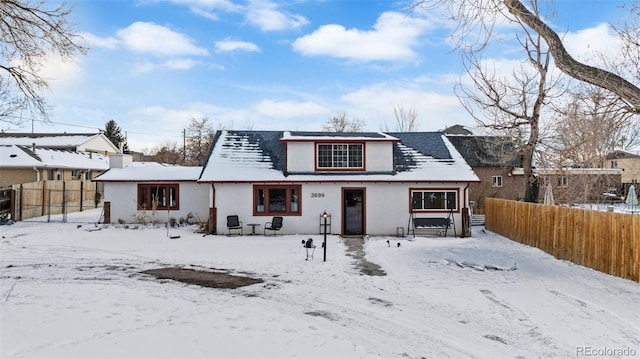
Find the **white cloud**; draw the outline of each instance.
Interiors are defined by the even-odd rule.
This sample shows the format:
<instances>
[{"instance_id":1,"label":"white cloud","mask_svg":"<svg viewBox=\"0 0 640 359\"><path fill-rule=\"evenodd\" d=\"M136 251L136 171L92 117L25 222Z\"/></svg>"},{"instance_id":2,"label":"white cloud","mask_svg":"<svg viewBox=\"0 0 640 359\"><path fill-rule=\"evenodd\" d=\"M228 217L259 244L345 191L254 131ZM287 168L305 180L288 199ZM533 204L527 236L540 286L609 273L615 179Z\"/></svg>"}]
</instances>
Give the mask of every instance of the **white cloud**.
<instances>
[{"instance_id":1,"label":"white cloud","mask_svg":"<svg viewBox=\"0 0 640 359\"><path fill-rule=\"evenodd\" d=\"M324 25L312 33L297 39L293 44L294 50L308 56L317 56L321 55L361 61L408 61L416 59L416 55L412 48L418 45L418 38L425 33L429 26L427 20L409 17L405 14L394 12L385 12L378 19L372 30L368 31L357 29L347 29L339 24Z\"/></svg>"},{"instance_id":2,"label":"white cloud","mask_svg":"<svg viewBox=\"0 0 640 359\"><path fill-rule=\"evenodd\" d=\"M189 38L166 27L147 22L137 22L124 29L118 30L117 35L128 49L138 52L145 53L160 57L167 56L202 55L208 55L207 50L193 44Z\"/></svg>"},{"instance_id":3,"label":"white cloud","mask_svg":"<svg viewBox=\"0 0 640 359\"><path fill-rule=\"evenodd\" d=\"M77 58L70 60L66 60L57 55L49 54L42 61L37 73L48 81L51 85L56 86L54 85L68 86L75 83L81 79L83 75L83 71L81 65L81 59Z\"/></svg>"},{"instance_id":4,"label":"white cloud","mask_svg":"<svg viewBox=\"0 0 640 359\"><path fill-rule=\"evenodd\" d=\"M112 37L102 38L90 33L85 32L77 34L83 39L83 41L87 44L91 46L104 48L113 49L117 47L119 43L118 39Z\"/></svg>"},{"instance_id":5,"label":"white cloud","mask_svg":"<svg viewBox=\"0 0 640 359\"><path fill-rule=\"evenodd\" d=\"M185 70L189 70L202 62L186 58L177 58L158 63L149 62L139 63L133 67L133 71L139 73L143 73L153 71L158 69L162 69Z\"/></svg>"},{"instance_id":6,"label":"white cloud","mask_svg":"<svg viewBox=\"0 0 640 359\"><path fill-rule=\"evenodd\" d=\"M261 115L277 118L283 118L304 117L326 115L330 113L329 109L323 106L313 102L276 101L270 100L262 100L252 107L253 109Z\"/></svg>"},{"instance_id":7,"label":"white cloud","mask_svg":"<svg viewBox=\"0 0 640 359\"><path fill-rule=\"evenodd\" d=\"M239 51L252 52L259 52L260 48L256 45L254 43L228 39L228 38L222 41L215 41L215 47L218 52L235 52Z\"/></svg>"},{"instance_id":8,"label":"white cloud","mask_svg":"<svg viewBox=\"0 0 640 359\"><path fill-rule=\"evenodd\" d=\"M245 17L248 22L258 27L263 31L276 31L290 29L296 29L308 24L309 22L306 18L300 15L286 13L279 10L277 4L271 1L257 0L252 0L245 9L246 13Z\"/></svg>"},{"instance_id":9,"label":"white cloud","mask_svg":"<svg viewBox=\"0 0 640 359\"><path fill-rule=\"evenodd\" d=\"M348 116L364 120L367 124L367 130L376 131L383 129L385 123L392 129L395 122L395 116L392 109L396 106L415 109L420 126L417 130L426 131L436 131L455 124L474 126L474 122L462 107L455 95L444 92L438 92L433 83L422 78L414 80L410 80L406 82L386 83L380 83L358 89L344 95L340 99L347 111Z\"/></svg>"},{"instance_id":10,"label":"white cloud","mask_svg":"<svg viewBox=\"0 0 640 359\"><path fill-rule=\"evenodd\" d=\"M226 0L172 0L171 2L175 4L184 5L188 6L190 9L202 11L203 10L211 11L216 10L226 11L230 12L235 11L240 11L242 7L233 3L232 1Z\"/></svg>"},{"instance_id":11,"label":"white cloud","mask_svg":"<svg viewBox=\"0 0 640 359\"><path fill-rule=\"evenodd\" d=\"M568 52L575 58L582 61L601 63L597 54L600 54L610 59L617 57L621 47L621 42L615 33L608 24L603 23L591 28L584 29L576 32L570 32L563 35L563 43Z\"/></svg>"}]
</instances>

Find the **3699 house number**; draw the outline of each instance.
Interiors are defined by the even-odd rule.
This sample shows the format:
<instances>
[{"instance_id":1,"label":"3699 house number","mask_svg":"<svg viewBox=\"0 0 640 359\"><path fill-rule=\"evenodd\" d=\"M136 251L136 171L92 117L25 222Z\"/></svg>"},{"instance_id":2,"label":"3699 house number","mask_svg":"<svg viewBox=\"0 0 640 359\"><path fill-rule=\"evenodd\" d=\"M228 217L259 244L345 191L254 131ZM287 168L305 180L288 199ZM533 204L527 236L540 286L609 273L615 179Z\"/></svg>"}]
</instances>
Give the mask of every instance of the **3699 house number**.
<instances>
[{"instance_id":1,"label":"3699 house number","mask_svg":"<svg viewBox=\"0 0 640 359\"><path fill-rule=\"evenodd\" d=\"M311 198L321 198L325 197L325 194L321 192L313 192L315 193L311 193Z\"/></svg>"}]
</instances>

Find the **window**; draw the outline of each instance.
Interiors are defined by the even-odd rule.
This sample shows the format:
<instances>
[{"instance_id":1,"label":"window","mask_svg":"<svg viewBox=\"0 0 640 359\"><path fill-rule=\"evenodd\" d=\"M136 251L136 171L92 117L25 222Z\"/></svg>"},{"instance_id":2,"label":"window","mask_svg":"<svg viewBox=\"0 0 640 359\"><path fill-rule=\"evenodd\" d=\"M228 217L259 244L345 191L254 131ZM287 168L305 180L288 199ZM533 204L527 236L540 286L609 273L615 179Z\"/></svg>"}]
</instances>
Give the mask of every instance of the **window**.
<instances>
[{"instance_id":1,"label":"window","mask_svg":"<svg viewBox=\"0 0 640 359\"><path fill-rule=\"evenodd\" d=\"M176 210L179 209L179 184L138 184L138 209L145 210L151 210L172 209Z\"/></svg>"},{"instance_id":2,"label":"window","mask_svg":"<svg viewBox=\"0 0 640 359\"><path fill-rule=\"evenodd\" d=\"M457 190L419 190L411 190L412 207L413 211L428 211L457 210Z\"/></svg>"},{"instance_id":3,"label":"window","mask_svg":"<svg viewBox=\"0 0 640 359\"><path fill-rule=\"evenodd\" d=\"M567 187L568 185L568 181L567 177L563 176L559 176L561 177L558 177L558 187Z\"/></svg>"},{"instance_id":4,"label":"window","mask_svg":"<svg viewBox=\"0 0 640 359\"><path fill-rule=\"evenodd\" d=\"M611 163L611 168L618 168L618 164L616 160L612 160Z\"/></svg>"},{"instance_id":5,"label":"window","mask_svg":"<svg viewBox=\"0 0 640 359\"><path fill-rule=\"evenodd\" d=\"M47 180L54 180L55 178L55 170L51 169L48 169L47 172Z\"/></svg>"},{"instance_id":6,"label":"window","mask_svg":"<svg viewBox=\"0 0 640 359\"><path fill-rule=\"evenodd\" d=\"M492 187L502 187L502 176L492 176Z\"/></svg>"},{"instance_id":7,"label":"window","mask_svg":"<svg viewBox=\"0 0 640 359\"><path fill-rule=\"evenodd\" d=\"M301 186L297 185L291 186L268 186L254 186L254 214L267 216L272 215L300 215L301 206L300 205L300 198Z\"/></svg>"},{"instance_id":8,"label":"window","mask_svg":"<svg viewBox=\"0 0 640 359\"><path fill-rule=\"evenodd\" d=\"M363 144L317 144L317 160L316 164L319 169L363 169Z\"/></svg>"}]
</instances>

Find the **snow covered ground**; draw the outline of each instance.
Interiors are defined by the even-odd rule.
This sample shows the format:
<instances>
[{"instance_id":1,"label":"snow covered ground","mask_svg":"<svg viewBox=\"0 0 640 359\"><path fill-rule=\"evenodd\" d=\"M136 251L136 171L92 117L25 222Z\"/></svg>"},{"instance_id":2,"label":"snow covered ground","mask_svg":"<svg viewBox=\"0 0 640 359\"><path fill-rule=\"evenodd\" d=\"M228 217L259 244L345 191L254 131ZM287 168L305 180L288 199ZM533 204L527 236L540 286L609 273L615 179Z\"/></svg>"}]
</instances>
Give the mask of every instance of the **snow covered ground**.
<instances>
[{"instance_id":1,"label":"snow covered ground","mask_svg":"<svg viewBox=\"0 0 640 359\"><path fill-rule=\"evenodd\" d=\"M310 236L249 237L203 236L190 228L170 229L160 228L126 229L114 225L93 232L99 212L92 211L69 215L69 223L22 222L9 226L0 226L0 358L169 358L216 357L279 358L509 358L640 357L640 285L566 262L474 227L473 238L370 238L363 244L367 260L381 265L387 276L362 276L339 236L328 236L327 261L322 261L321 235L311 236L318 247L313 260L306 261L300 242ZM165 280L161 281L139 272L167 266L179 266L204 270L227 269L232 273L265 279L265 283L234 289L212 289Z\"/></svg>"}]
</instances>

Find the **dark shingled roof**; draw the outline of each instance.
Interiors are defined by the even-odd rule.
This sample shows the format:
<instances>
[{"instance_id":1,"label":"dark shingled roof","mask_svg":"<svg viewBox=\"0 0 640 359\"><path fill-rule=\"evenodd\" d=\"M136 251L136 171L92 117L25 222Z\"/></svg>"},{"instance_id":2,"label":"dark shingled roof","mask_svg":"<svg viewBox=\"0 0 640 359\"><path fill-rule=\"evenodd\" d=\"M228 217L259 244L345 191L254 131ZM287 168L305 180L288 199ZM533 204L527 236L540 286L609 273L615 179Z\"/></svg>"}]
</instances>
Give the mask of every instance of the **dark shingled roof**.
<instances>
[{"instance_id":1,"label":"dark shingled roof","mask_svg":"<svg viewBox=\"0 0 640 359\"><path fill-rule=\"evenodd\" d=\"M367 172L366 175L377 174L391 174L395 172L404 172L416 167L417 163L414 152L406 150L405 146L423 155L445 162L453 162L452 157L442 138L443 132L400 132L386 134L399 139L401 143L393 142L395 168L393 172ZM285 168L285 146L280 140L283 135L283 131L246 131L228 130L226 140L222 147L246 146L246 143L257 146L263 156L262 162L267 162L271 164L273 169L281 171L287 176L287 172ZM323 137L353 137L386 138L385 134L369 132L361 133L317 132L290 132L294 136ZM209 157L221 137L221 131L217 131L210 150ZM312 173L316 175L337 175L333 173ZM233 141L228 140L235 137L238 139ZM240 141L247 141L243 145ZM353 175L351 172L344 175Z\"/></svg>"},{"instance_id":2,"label":"dark shingled roof","mask_svg":"<svg viewBox=\"0 0 640 359\"><path fill-rule=\"evenodd\" d=\"M470 166L475 167L491 166L496 167L504 166L515 167L522 167L522 158L514 141L504 137L494 136L469 136L449 135L447 138Z\"/></svg>"},{"instance_id":3,"label":"dark shingled roof","mask_svg":"<svg viewBox=\"0 0 640 359\"><path fill-rule=\"evenodd\" d=\"M273 164L273 168L280 171L284 171L285 148L283 144L279 141L283 134L283 131L242 131L230 130L226 132L231 136L241 137L246 138L249 143L256 144L268 160L266 159L262 162L269 162ZM217 131L213 141L208 157L211 156L213 150L221 135L222 131ZM224 146L234 146L234 144L225 143ZM208 158L205 163L208 163Z\"/></svg>"}]
</instances>

